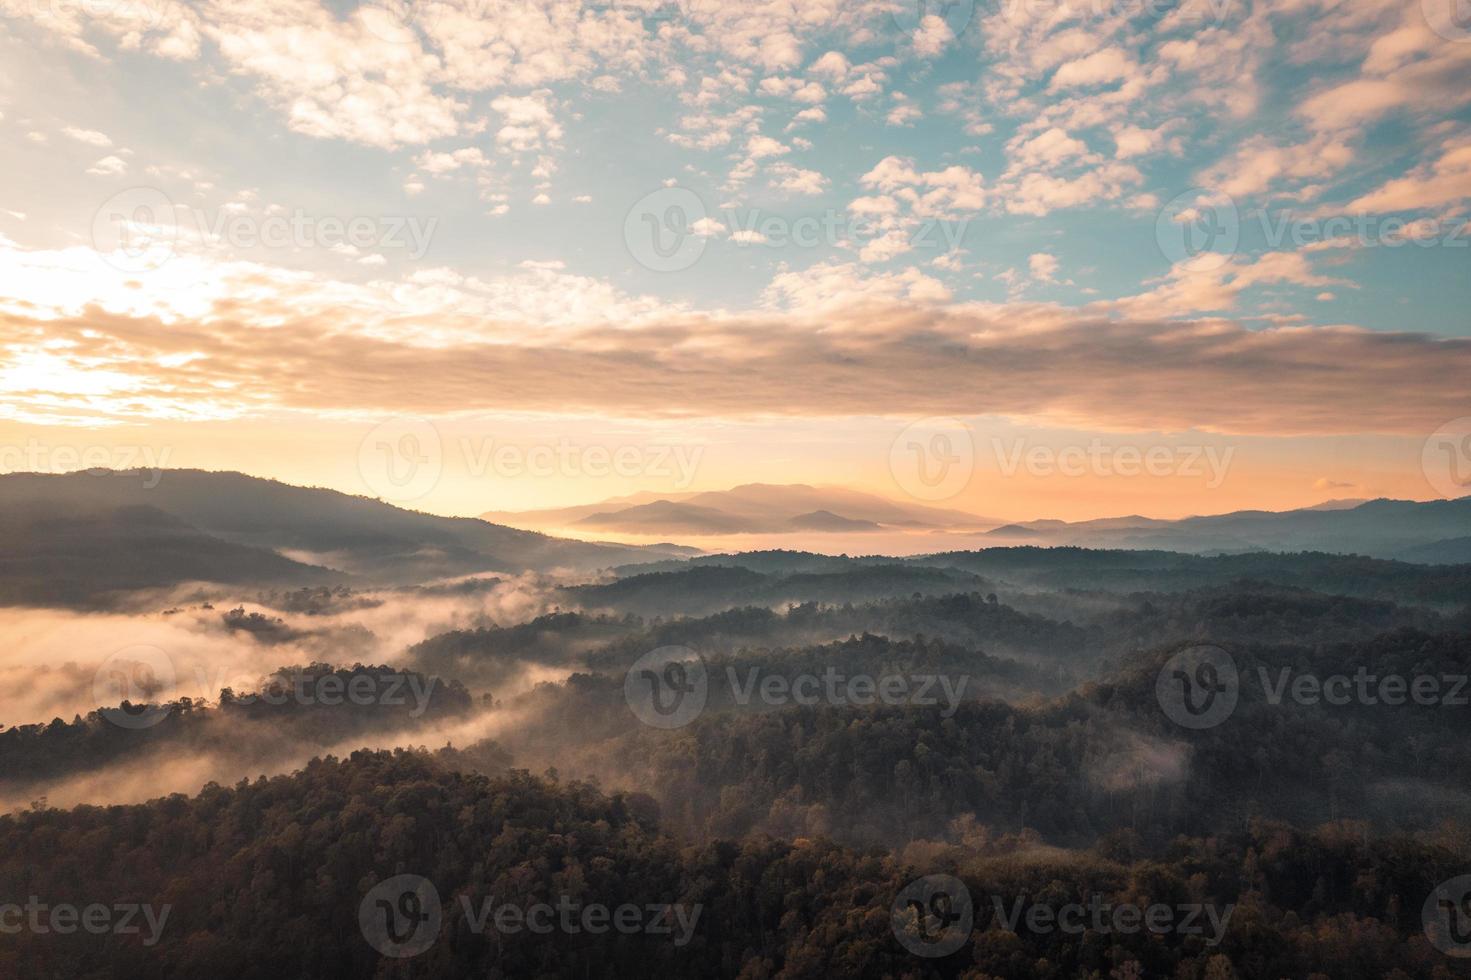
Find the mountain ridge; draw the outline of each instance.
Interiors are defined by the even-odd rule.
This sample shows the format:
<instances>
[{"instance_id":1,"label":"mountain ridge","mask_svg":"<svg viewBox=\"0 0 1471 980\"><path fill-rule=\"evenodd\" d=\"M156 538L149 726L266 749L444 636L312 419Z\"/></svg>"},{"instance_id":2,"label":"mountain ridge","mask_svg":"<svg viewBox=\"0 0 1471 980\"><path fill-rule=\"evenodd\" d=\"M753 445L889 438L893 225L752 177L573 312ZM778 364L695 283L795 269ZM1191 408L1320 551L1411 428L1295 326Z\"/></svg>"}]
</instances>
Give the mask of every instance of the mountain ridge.
<instances>
[{"instance_id":1,"label":"mountain ridge","mask_svg":"<svg viewBox=\"0 0 1471 980\"><path fill-rule=\"evenodd\" d=\"M16 473L0 475L0 524L7 532L0 544L0 595L37 595L27 583L62 572L55 564L68 556L37 541L48 521L75 530L79 523L93 522L104 541L122 542L151 556L134 577L122 579L138 588L198 580L229 583L248 581L354 581L360 584L401 585L474 574L564 570L582 572L696 553L680 546L634 546L581 541L496 525L477 518L441 517L322 487L299 487L233 471L177 470L110 470L60 474ZM89 547L74 557L82 582L90 581L92 565L106 556ZM171 573L166 565L171 545L186 541L189 558ZM235 559L261 571L260 577L239 574L229 566ZM112 562L123 562L131 551L113 555Z\"/></svg>"}]
</instances>

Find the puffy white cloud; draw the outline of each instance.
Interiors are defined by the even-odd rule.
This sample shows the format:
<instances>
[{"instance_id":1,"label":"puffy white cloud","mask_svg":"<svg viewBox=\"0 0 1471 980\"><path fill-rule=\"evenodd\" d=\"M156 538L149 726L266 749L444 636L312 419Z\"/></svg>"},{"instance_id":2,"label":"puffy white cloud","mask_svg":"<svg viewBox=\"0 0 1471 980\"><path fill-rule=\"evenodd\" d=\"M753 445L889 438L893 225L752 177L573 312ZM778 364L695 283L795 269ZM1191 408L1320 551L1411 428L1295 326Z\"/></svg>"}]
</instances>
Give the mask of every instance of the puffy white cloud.
<instances>
[{"instance_id":1,"label":"puffy white cloud","mask_svg":"<svg viewBox=\"0 0 1471 980\"><path fill-rule=\"evenodd\" d=\"M102 148L108 148L112 146L112 139L103 133L95 130L84 129L73 127L64 127L63 133L73 139L90 145Z\"/></svg>"},{"instance_id":2,"label":"puffy white cloud","mask_svg":"<svg viewBox=\"0 0 1471 980\"><path fill-rule=\"evenodd\" d=\"M115 155L110 155L100 159L86 170L88 174L99 176L114 176L121 175L127 172L128 166L126 161Z\"/></svg>"}]
</instances>

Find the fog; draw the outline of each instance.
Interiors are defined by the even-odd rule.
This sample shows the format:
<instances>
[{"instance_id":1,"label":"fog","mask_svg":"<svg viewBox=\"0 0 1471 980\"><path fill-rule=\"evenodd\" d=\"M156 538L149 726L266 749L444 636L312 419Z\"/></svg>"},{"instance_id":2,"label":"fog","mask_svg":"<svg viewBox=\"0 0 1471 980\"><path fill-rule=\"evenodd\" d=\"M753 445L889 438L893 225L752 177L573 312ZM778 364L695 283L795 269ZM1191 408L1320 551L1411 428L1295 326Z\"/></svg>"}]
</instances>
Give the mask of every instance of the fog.
<instances>
[{"instance_id":1,"label":"fog","mask_svg":"<svg viewBox=\"0 0 1471 980\"><path fill-rule=\"evenodd\" d=\"M256 690L264 678L278 668L317 661L341 665L357 663L412 667L404 659L408 646L445 631L523 622L554 608L557 580L536 574L505 579L480 590L454 594L425 590L357 592L343 610L311 614L285 612L258 601L255 595L234 595L211 589L202 600L200 587L187 587L147 597L148 610L91 613L56 609L12 608L0 609L0 628L8 641L0 652L0 680L8 694L0 706L0 726L43 723L59 717L66 720L128 697L135 701L186 697L214 701L225 686L240 692ZM236 608L284 623L284 630L257 633L226 625L225 615Z\"/></svg>"}]
</instances>

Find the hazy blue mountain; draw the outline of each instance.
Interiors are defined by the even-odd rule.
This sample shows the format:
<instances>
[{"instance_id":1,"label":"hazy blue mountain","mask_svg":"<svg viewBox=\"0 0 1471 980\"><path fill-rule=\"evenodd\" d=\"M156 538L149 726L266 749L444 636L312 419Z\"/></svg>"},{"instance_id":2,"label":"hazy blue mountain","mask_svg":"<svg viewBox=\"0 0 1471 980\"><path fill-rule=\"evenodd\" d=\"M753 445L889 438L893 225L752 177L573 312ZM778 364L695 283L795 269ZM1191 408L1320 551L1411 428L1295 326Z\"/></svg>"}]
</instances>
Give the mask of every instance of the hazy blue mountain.
<instances>
[{"instance_id":1,"label":"hazy blue mountain","mask_svg":"<svg viewBox=\"0 0 1471 980\"><path fill-rule=\"evenodd\" d=\"M17 505L8 501L0 511L0 605L38 605L102 606L121 593L197 581L237 584L314 585L344 578L329 570L293 561L269 550L226 541L204 533L175 516L152 507L138 505L75 511L66 504L29 500Z\"/></svg>"},{"instance_id":2,"label":"hazy blue mountain","mask_svg":"<svg viewBox=\"0 0 1471 980\"><path fill-rule=\"evenodd\" d=\"M574 541L495 525L476 518L447 518L398 508L380 501L319 488L304 488L228 472L165 470L155 486L149 486L153 474L140 471L63 474L11 474L0 476L0 509L7 532L0 548L13 594L46 598L46 588L23 585L35 573L44 581L85 583L93 578L93 562L104 558L133 573L95 583L97 588L122 589L187 581L304 583L352 578L369 583L404 584L473 573L565 569L584 571L694 553L674 546L645 548Z\"/></svg>"},{"instance_id":3,"label":"hazy blue mountain","mask_svg":"<svg viewBox=\"0 0 1471 980\"><path fill-rule=\"evenodd\" d=\"M545 528L576 527L615 533L639 534L700 535L745 533L762 534L793 532L849 532L883 528L981 531L1002 522L952 509L921 505L833 486L746 484L728 490L656 495L642 493L577 507L517 512L488 512L481 517L519 527Z\"/></svg>"},{"instance_id":4,"label":"hazy blue mountain","mask_svg":"<svg viewBox=\"0 0 1471 980\"><path fill-rule=\"evenodd\" d=\"M1307 550L1425 561L1465 561L1465 552L1452 544L1438 545L1471 535L1471 497L1424 502L1380 499L1357 503L1349 501L1283 512L1247 511L1169 521L1132 517L1068 523L1032 520L994 531L990 535L1017 543L1145 550L1154 549L1196 553Z\"/></svg>"}]
</instances>

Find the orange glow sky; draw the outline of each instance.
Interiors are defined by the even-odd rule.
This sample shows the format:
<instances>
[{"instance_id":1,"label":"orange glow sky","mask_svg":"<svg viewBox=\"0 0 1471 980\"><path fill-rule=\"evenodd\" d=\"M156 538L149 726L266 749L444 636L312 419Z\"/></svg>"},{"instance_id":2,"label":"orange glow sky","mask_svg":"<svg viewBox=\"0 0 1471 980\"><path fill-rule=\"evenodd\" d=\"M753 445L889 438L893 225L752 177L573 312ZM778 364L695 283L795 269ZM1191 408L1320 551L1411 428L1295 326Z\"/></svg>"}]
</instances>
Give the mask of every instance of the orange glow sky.
<instances>
[{"instance_id":1,"label":"orange glow sky","mask_svg":"<svg viewBox=\"0 0 1471 980\"><path fill-rule=\"evenodd\" d=\"M1149 4L954 3L920 17L890 0L517 1L0 3L0 471L138 465L232 469L454 515L587 503L627 492L723 489L746 482L834 484L956 508L1001 521L1287 509L1339 498L1446 496L1438 432L1471 469L1471 234L1471 37L1449 13L1453 0L1325 0Z\"/></svg>"}]
</instances>

